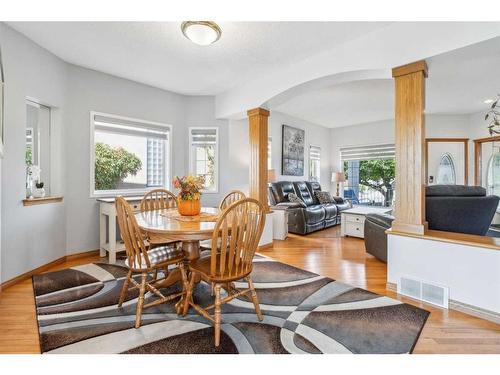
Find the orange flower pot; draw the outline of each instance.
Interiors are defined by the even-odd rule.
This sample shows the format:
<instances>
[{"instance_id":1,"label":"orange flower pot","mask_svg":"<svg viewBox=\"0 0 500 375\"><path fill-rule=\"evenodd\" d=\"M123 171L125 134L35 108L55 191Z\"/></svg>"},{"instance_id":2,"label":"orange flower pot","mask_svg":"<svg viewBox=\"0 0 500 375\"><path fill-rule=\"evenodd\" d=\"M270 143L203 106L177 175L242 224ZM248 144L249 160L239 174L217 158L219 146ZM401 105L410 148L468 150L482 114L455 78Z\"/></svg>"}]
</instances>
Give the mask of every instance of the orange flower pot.
<instances>
[{"instance_id":1,"label":"orange flower pot","mask_svg":"<svg viewBox=\"0 0 500 375\"><path fill-rule=\"evenodd\" d=\"M178 212L183 216L192 216L199 215L201 211L201 201L199 200L185 200L178 198Z\"/></svg>"}]
</instances>

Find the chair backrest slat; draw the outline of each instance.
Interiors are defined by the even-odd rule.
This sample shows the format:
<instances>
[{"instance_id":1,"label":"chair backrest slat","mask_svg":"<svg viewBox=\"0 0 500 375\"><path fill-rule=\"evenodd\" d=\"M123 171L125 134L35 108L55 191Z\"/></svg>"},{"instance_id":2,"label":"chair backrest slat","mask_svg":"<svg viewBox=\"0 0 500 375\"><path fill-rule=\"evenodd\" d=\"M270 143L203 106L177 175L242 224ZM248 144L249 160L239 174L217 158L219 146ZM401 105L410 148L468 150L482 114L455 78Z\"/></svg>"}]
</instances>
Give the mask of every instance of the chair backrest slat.
<instances>
[{"instance_id":1,"label":"chair backrest slat","mask_svg":"<svg viewBox=\"0 0 500 375\"><path fill-rule=\"evenodd\" d=\"M118 221L121 237L124 242L129 266L130 268L141 269L144 260L148 268L152 265L151 264L148 256L145 242L146 238L139 228L132 209L128 202L122 197L117 197L115 201Z\"/></svg>"},{"instance_id":2,"label":"chair backrest slat","mask_svg":"<svg viewBox=\"0 0 500 375\"><path fill-rule=\"evenodd\" d=\"M140 206L141 212L163 209L173 208L177 207L177 196L171 192L165 189L154 189L145 194L141 202Z\"/></svg>"},{"instance_id":3,"label":"chair backrest slat","mask_svg":"<svg viewBox=\"0 0 500 375\"><path fill-rule=\"evenodd\" d=\"M252 263L265 223L265 214L263 205L257 200L249 198L244 198L233 203L224 210L217 221L212 239L211 260L211 264L210 271L212 276L221 275L231 277L244 276L250 272L252 268ZM221 259L218 264L217 258Z\"/></svg>"},{"instance_id":4,"label":"chair backrest slat","mask_svg":"<svg viewBox=\"0 0 500 375\"><path fill-rule=\"evenodd\" d=\"M234 190L230 192L222 199L222 200L219 205L219 209L222 211L224 210L232 204L242 199L245 199L246 197L244 193L238 190Z\"/></svg>"}]
</instances>

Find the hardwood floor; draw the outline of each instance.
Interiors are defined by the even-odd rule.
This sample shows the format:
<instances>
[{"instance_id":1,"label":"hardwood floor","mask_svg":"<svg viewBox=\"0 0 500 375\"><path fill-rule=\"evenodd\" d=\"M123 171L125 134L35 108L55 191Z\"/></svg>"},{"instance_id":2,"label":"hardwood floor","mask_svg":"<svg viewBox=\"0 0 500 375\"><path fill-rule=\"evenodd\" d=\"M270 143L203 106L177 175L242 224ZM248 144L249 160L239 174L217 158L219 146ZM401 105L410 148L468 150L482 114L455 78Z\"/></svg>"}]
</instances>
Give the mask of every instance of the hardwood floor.
<instances>
[{"instance_id":1,"label":"hardwood floor","mask_svg":"<svg viewBox=\"0 0 500 375\"><path fill-rule=\"evenodd\" d=\"M260 251L264 255L272 257L282 262L302 268L356 286L406 302L429 310L431 314L424 328L421 336L415 348L414 353L500 353L500 325L451 310L444 310L406 298L402 298L385 289L386 279L386 265L365 253L363 240L352 238L340 238L340 227L338 226L306 236L290 235L286 241L275 241L273 248ZM0 295L0 353L40 353L31 279L5 289ZM54 266L51 270L56 270L100 260L99 256L90 256Z\"/></svg>"}]
</instances>

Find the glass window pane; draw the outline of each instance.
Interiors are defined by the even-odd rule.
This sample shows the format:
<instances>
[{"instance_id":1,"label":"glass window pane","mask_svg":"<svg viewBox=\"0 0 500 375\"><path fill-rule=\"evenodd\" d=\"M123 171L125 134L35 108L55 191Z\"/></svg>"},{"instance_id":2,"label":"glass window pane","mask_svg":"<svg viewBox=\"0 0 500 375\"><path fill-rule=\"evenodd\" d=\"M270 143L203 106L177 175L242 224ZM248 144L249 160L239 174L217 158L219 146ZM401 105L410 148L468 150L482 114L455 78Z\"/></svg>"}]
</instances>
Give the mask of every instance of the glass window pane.
<instances>
[{"instance_id":1,"label":"glass window pane","mask_svg":"<svg viewBox=\"0 0 500 375\"><path fill-rule=\"evenodd\" d=\"M95 157L95 191L110 190L122 190L143 189L165 185L165 161L166 137L162 138L156 136L148 137L147 131L138 128L137 132L129 131L122 133L118 130L114 131L108 129L95 131L94 135Z\"/></svg>"},{"instance_id":2,"label":"glass window pane","mask_svg":"<svg viewBox=\"0 0 500 375\"><path fill-rule=\"evenodd\" d=\"M216 164L217 162L216 157L217 143L218 141L215 129L191 129L191 153L192 157L191 164L190 173L200 176L205 176L205 190L216 190Z\"/></svg>"}]
</instances>

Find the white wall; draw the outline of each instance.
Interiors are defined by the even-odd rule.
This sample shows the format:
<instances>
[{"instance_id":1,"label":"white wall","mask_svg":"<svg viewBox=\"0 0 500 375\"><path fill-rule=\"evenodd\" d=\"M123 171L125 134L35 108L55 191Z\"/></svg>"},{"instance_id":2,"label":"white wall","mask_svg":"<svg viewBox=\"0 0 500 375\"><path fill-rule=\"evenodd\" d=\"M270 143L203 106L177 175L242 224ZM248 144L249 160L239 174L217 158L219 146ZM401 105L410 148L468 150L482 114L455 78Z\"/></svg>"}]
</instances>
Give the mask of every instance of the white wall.
<instances>
[{"instance_id":1,"label":"white wall","mask_svg":"<svg viewBox=\"0 0 500 375\"><path fill-rule=\"evenodd\" d=\"M65 234L66 230L65 211L65 203L23 207L22 200L25 196L25 140L26 108L25 99L29 97L52 107L52 116L51 131L54 135L52 142L52 160L59 160L51 169L54 176L61 175L62 161L61 153L62 147L60 142L63 132L63 110L65 106L66 94L67 65L54 56L0 22L0 42L2 50L5 78L5 145L2 169L2 200L1 207L2 223L1 250L2 266L1 279L7 280L65 255ZM54 177L51 185L53 194L64 193L64 185L61 180Z\"/></svg>"},{"instance_id":2,"label":"white wall","mask_svg":"<svg viewBox=\"0 0 500 375\"><path fill-rule=\"evenodd\" d=\"M185 171L185 157L183 141L187 134L184 128L184 119L185 101L183 96L87 69L70 65L69 69L68 88L69 86L66 122L67 131L66 142L68 146L66 152L67 167L65 173L67 184L66 199L67 213L66 247L68 254L99 248L99 239L98 204L94 198L90 198L90 176L89 172L90 158L90 133L89 112L95 111L141 119L169 124L173 126L172 140L174 145L172 149L173 168L172 175L181 174Z\"/></svg>"},{"instance_id":3,"label":"white wall","mask_svg":"<svg viewBox=\"0 0 500 375\"><path fill-rule=\"evenodd\" d=\"M309 159L308 154L310 145L321 146L321 183L323 190L330 190L331 164L331 151L330 129L275 111L271 111L268 123L268 134L272 139L272 166L275 170L277 175L277 180L297 181L302 180L308 180L309 176ZM249 145L248 120L230 120L229 127L229 146L230 172L228 176L233 187L248 193L249 185ZM305 130L305 167L303 176L285 176L281 175L281 160L282 126L283 124L299 128Z\"/></svg>"},{"instance_id":4,"label":"white wall","mask_svg":"<svg viewBox=\"0 0 500 375\"><path fill-rule=\"evenodd\" d=\"M449 288L449 299L491 311L500 314L500 252L496 250L444 242L394 235L388 235L388 283L399 284L401 277L407 277L444 286Z\"/></svg>"},{"instance_id":5,"label":"white wall","mask_svg":"<svg viewBox=\"0 0 500 375\"><path fill-rule=\"evenodd\" d=\"M226 173L229 165L228 150L228 121L215 119L214 97L188 97L83 68L67 64L4 24L0 22L0 42L2 49L6 82L5 93L5 157L2 168L1 213L1 280L5 281L65 255L98 248L98 206L95 200L90 198L89 162L90 158L89 129L89 111L97 111L166 123L173 125L173 176L188 173L188 126L218 126L220 130L220 171L219 194L206 194L203 199L205 205L217 205L221 197L232 185L231 176ZM25 168L24 164L26 111L25 102L27 97L52 107L51 140L51 193L64 195L64 203L22 207L22 200L25 196Z\"/></svg>"},{"instance_id":6,"label":"white wall","mask_svg":"<svg viewBox=\"0 0 500 375\"><path fill-rule=\"evenodd\" d=\"M69 66L69 88L67 119L68 134L65 140L73 146L67 149L66 158L68 162L65 175L68 185L66 197L67 207L67 254L98 248L98 203L90 195L89 183L90 185L89 165L90 155L89 132L89 111L96 111L169 124L173 126L172 143L172 177L187 174L189 169L188 149L189 145L188 127L195 126L219 127L219 161L219 194L203 194L203 205L216 206L230 185L226 172L228 164L227 152L228 122L224 120L216 120L214 114L214 97L187 97L102 73L75 66Z\"/></svg>"}]
</instances>

